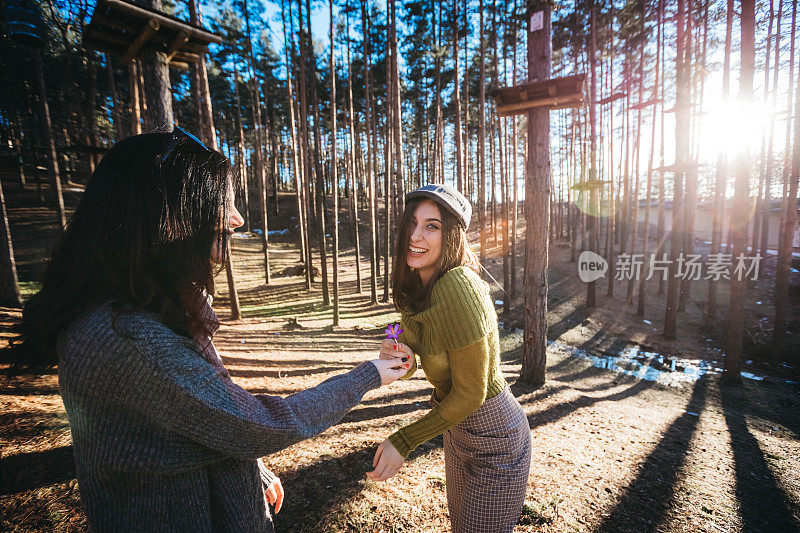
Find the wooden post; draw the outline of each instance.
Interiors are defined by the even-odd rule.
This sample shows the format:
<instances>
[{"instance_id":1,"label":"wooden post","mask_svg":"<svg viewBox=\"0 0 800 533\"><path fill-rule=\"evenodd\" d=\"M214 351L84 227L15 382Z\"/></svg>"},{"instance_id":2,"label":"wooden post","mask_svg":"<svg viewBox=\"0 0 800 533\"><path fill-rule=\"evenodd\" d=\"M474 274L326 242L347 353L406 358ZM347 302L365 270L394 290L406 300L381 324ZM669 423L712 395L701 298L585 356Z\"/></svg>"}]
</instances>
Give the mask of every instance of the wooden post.
<instances>
[{"instance_id":1,"label":"wooden post","mask_svg":"<svg viewBox=\"0 0 800 533\"><path fill-rule=\"evenodd\" d=\"M173 122L173 114L168 62L165 54L145 47L139 55L145 90L147 94L147 108L145 116L145 128L150 129L169 127ZM161 0L139 0L139 4L158 11L162 11ZM157 27L158 23L151 19L148 28L154 23Z\"/></svg>"},{"instance_id":2,"label":"wooden post","mask_svg":"<svg viewBox=\"0 0 800 533\"><path fill-rule=\"evenodd\" d=\"M131 123L130 134L137 135L142 133L141 123L140 100L138 77L138 63L136 60L132 60L128 65L130 102Z\"/></svg>"},{"instance_id":3,"label":"wooden post","mask_svg":"<svg viewBox=\"0 0 800 533\"><path fill-rule=\"evenodd\" d=\"M539 107L528 111L527 142L528 147L525 190L526 248L524 283L525 298L524 351L520 379L535 386L544 385L546 366L547 302L547 282L550 181L550 130L549 107ZM530 0L528 12L528 31L527 40L529 81L544 80L551 76L551 12L548 0Z\"/></svg>"}]
</instances>

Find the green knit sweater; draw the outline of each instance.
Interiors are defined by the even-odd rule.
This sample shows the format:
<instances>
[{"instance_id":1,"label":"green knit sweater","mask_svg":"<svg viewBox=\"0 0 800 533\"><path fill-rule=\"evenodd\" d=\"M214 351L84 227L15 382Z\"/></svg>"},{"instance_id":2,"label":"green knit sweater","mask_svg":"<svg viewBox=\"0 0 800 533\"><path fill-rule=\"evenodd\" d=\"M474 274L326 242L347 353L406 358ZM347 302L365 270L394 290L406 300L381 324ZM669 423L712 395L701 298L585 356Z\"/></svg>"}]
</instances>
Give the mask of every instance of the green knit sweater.
<instances>
[{"instance_id":1,"label":"green knit sweater","mask_svg":"<svg viewBox=\"0 0 800 533\"><path fill-rule=\"evenodd\" d=\"M421 418L392 434L389 439L403 457L407 457L414 448L459 423L481 406L485 400L494 397L504 389L506 382L499 367L500 359L497 318L487 285L471 268L461 266L450 270L435 282L431 294L430 307L417 314L402 314L401 321L402 332L398 340L407 345L415 352L428 380L435 388L436 406ZM416 357L404 380L415 372L418 362Z\"/></svg>"}]
</instances>

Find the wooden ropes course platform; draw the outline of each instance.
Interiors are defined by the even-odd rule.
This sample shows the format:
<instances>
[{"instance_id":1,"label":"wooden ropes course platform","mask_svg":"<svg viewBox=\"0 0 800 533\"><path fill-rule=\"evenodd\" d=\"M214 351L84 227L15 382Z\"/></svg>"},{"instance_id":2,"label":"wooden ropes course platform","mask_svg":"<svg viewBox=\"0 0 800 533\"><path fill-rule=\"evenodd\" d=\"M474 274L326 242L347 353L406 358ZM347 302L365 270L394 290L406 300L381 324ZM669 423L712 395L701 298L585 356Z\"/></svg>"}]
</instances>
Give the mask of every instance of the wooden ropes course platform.
<instances>
[{"instance_id":1,"label":"wooden ropes course platform","mask_svg":"<svg viewBox=\"0 0 800 533\"><path fill-rule=\"evenodd\" d=\"M550 109L558 109L582 106L585 100L586 84L586 75L582 73L575 75L550 79L497 89L494 94L497 104L497 110L500 117L522 114L533 108L546 106Z\"/></svg>"},{"instance_id":2,"label":"wooden ropes course platform","mask_svg":"<svg viewBox=\"0 0 800 533\"><path fill-rule=\"evenodd\" d=\"M222 38L198 26L194 25L160 12L123 0L98 0L90 23L85 31L83 40L85 48L110 53L119 59L123 64L127 64L145 47L165 54L172 67L186 69L189 63L197 62L210 43L222 43Z\"/></svg>"}]
</instances>

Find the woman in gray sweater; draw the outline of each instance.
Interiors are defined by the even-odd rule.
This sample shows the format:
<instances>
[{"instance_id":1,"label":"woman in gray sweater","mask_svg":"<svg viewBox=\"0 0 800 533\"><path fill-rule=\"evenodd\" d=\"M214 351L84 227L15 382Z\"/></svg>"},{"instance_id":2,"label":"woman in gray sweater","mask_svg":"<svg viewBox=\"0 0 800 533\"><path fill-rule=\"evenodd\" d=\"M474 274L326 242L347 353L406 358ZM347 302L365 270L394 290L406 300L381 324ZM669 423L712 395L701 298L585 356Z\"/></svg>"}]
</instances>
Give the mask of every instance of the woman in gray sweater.
<instances>
[{"instance_id":1,"label":"woman in gray sweater","mask_svg":"<svg viewBox=\"0 0 800 533\"><path fill-rule=\"evenodd\" d=\"M81 497L93 531L273 531L265 496L279 507L283 497L279 481L257 459L324 431L360 402L364 393L405 375L408 366L385 360L367 361L310 389L284 397L248 393L232 382L210 340L219 324L209 304L214 274L226 260L229 236L244 221L235 207L229 161L186 132L176 127L172 132L139 135L121 141L103 158L90 180L79 205L51 257L41 289L25 306L20 337L7 355L17 366L36 367L58 365L59 386L70 423Z\"/></svg>"}]
</instances>

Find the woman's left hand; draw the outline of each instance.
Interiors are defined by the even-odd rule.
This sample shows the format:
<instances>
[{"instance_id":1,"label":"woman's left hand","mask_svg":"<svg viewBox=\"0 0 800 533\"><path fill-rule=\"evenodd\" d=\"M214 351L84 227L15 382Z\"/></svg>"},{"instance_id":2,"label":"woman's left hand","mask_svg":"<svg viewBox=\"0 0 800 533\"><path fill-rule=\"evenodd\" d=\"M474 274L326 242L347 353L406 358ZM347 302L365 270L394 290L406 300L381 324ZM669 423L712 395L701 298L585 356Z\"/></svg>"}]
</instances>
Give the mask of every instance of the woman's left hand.
<instances>
[{"instance_id":1,"label":"woman's left hand","mask_svg":"<svg viewBox=\"0 0 800 533\"><path fill-rule=\"evenodd\" d=\"M276 515L280 511L284 498L284 491L280 479L276 477L269 486L265 489L265 493L268 502L274 506Z\"/></svg>"},{"instance_id":2,"label":"woman's left hand","mask_svg":"<svg viewBox=\"0 0 800 533\"><path fill-rule=\"evenodd\" d=\"M373 462L374 471L367 472L367 476L374 481L384 481L395 475L403 464L406 461L387 438L378 447Z\"/></svg>"}]
</instances>

